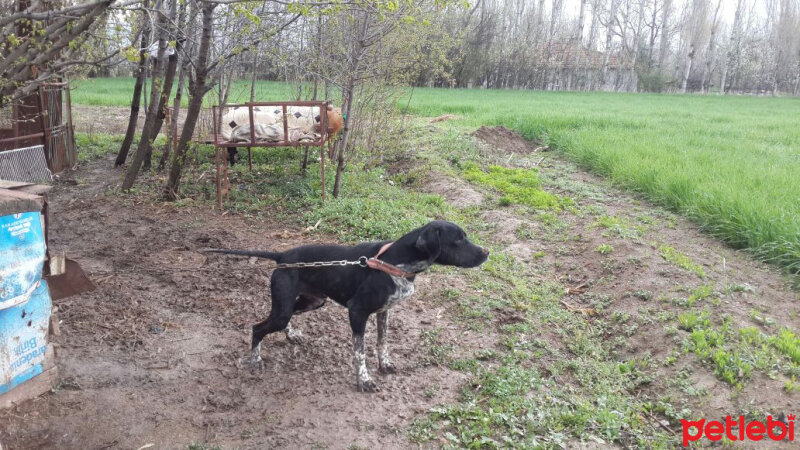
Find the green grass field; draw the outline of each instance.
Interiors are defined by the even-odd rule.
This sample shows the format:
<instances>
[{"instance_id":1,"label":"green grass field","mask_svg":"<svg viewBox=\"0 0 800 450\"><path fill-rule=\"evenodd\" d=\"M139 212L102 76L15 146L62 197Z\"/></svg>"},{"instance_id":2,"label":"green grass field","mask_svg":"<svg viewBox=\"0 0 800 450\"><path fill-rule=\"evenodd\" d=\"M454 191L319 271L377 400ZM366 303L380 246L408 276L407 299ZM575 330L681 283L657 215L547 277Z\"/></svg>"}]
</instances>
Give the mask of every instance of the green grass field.
<instances>
[{"instance_id":1,"label":"green grass field","mask_svg":"<svg viewBox=\"0 0 800 450\"><path fill-rule=\"evenodd\" d=\"M583 166L642 194L651 200L685 214L706 230L737 248L747 249L761 259L771 261L794 272L800 272L800 128L800 99L636 94L552 92L494 90L415 89L400 104L411 113L424 116L459 115L455 127L472 128L482 125L503 125L521 132L526 138L539 140L559 149ZM73 93L73 101L79 104L124 106L129 103L132 78L79 81ZM284 83L259 82L256 95L259 100L278 100L292 97L297 88ZM235 83L231 93L231 102L249 98L249 82Z\"/></svg>"},{"instance_id":2,"label":"green grass field","mask_svg":"<svg viewBox=\"0 0 800 450\"><path fill-rule=\"evenodd\" d=\"M687 215L708 231L738 248L747 248L760 258L773 261L795 272L800 271L800 125L800 99L634 94L415 89L409 108L411 113L427 116L454 114L461 116L460 124L476 127L480 125L503 125L521 132L527 138L540 140L563 151L578 163L624 186L640 192L650 199Z\"/></svg>"},{"instance_id":3,"label":"green grass field","mask_svg":"<svg viewBox=\"0 0 800 450\"><path fill-rule=\"evenodd\" d=\"M101 106L129 106L133 89L134 79L126 77L118 78L100 78L72 81L71 99L75 104ZM282 82L258 81L256 85L255 96L258 101L279 101L297 97L297 85ZM229 102L245 102L250 100L250 81L242 80L236 80L231 88ZM205 97L204 103L208 105L214 105L219 103L217 90L214 90ZM182 104L186 107L188 100L188 94L184 93ZM173 88L173 96L177 88ZM148 84L147 88L149 93L150 86Z\"/></svg>"}]
</instances>

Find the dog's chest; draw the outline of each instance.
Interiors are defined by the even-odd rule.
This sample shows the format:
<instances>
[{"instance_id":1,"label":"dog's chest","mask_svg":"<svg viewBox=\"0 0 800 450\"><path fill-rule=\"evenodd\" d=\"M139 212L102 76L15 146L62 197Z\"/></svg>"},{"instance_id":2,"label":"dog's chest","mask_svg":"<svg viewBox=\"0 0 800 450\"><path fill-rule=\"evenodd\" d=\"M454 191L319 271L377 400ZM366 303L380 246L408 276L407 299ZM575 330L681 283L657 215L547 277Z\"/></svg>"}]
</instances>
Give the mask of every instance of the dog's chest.
<instances>
[{"instance_id":1,"label":"dog's chest","mask_svg":"<svg viewBox=\"0 0 800 450\"><path fill-rule=\"evenodd\" d=\"M386 311L398 303L408 298L414 294L415 290L413 281L400 277L390 276L395 284L395 292L388 297L386 305L379 311L381 312Z\"/></svg>"}]
</instances>

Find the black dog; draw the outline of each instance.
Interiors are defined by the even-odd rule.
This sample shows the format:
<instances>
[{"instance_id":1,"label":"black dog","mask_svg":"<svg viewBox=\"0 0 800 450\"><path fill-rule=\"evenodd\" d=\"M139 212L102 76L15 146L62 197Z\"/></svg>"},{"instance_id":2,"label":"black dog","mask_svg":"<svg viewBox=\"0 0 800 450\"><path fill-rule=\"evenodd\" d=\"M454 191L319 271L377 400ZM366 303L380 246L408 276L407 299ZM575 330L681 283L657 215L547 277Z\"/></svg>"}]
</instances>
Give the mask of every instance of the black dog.
<instances>
[{"instance_id":1,"label":"black dog","mask_svg":"<svg viewBox=\"0 0 800 450\"><path fill-rule=\"evenodd\" d=\"M463 230L453 223L442 221L434 221L422 227L414 230L395 241L365 243L354 246L322 245L308 245L282 252L210 249L206 251L272 259L279 264L291 264L301 262L360 261L361 265L334 266L307 268L279 268L274 271L271 280L272 307L269 317L264 321L253 326L251 362L260 363L260 343L267 334L286 329L288 338L292 339L298 335L288 327L292 315L320 308L328 297L348 308L353 337L354 358L358 390L372 392L379 390L367 371L363 341L368 317L377 312L379 369L382 374L396 371L389 358L386 340L389 307L414 294L414 278L433 264L439 264L468 268L477 267L488 259L488 251L470 242Z\"/></svg>"}]
</instances>

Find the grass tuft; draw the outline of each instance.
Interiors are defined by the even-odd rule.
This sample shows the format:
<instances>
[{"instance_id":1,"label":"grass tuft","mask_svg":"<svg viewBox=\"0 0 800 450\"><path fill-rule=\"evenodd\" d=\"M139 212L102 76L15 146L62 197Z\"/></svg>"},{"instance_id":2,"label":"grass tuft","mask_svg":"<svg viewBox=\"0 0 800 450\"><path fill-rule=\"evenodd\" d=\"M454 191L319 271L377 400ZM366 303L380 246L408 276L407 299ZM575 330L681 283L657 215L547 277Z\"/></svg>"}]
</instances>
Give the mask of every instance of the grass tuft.
<instances>
[{"instance_id":1,"label":"grass tuft","mask_svg":"<svg viewBox=\"0 0 800 450\"><path fill-rule=\"evenodd\" d=\"M706 273L703 267L693 262L689 257L670 246L662 245L658 247L659 254L667 261L694 273L701 278L706 278Z\"/></svg>"},{"instance_id":2,"label":"grass tuft","mask_svg":"<svg viewBox=\"0 0 800 450\"><path fill-rule=\"evenodd\" d=\"M562 206L570 203L570 199L561 199L555 195L543 191L535 169L528 169L506 168L498 166L491 166L488 172L482 171L477 164L469 162L464 164L463 177L468 180L478 184L496 189L502 194L500 205L507 206L518 204L527 206L537 209L544 209L560 210Z\"/></svg>"}]
</instances>

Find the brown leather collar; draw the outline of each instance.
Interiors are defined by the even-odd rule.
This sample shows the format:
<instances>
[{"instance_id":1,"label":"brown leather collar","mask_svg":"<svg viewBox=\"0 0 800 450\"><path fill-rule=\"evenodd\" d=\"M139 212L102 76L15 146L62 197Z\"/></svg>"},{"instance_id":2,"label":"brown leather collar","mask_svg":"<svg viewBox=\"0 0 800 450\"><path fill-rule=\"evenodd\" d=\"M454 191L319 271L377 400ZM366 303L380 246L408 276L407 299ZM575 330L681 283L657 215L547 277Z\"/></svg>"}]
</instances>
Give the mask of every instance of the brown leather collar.
<instances>
[{"instance_id":1,"label":"brown leather collar","mask_svg":"<svg viewBox=\"0 0 800 450\"><path fill-rule=\"evenodd\" d=\"M415 273L408 272L398 267L378 259L380 256L390 248L393 242L390 242L381 247L380 251L373 257L367 260L367 266L373 269L382 271L392 276L410 278L416 275Z\"/></svg>"}]
</instances>

